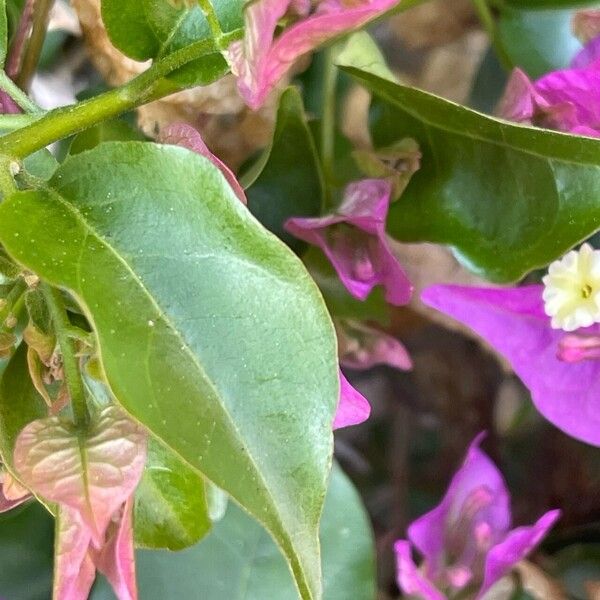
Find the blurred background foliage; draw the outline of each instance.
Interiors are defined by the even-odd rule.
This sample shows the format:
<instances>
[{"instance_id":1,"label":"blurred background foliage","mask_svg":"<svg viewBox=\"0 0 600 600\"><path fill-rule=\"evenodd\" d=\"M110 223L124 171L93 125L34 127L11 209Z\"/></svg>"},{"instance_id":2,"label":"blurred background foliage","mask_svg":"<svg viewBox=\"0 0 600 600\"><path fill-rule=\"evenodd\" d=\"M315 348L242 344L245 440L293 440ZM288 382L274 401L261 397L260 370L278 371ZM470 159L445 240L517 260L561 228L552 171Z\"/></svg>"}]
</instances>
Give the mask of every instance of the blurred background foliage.
<instances>
[{"instance_id":1,"label":"blurred background foliage","mask_svg":"<svg viewBox=\"0 0 600 600\"><path fill-rule=\"evenodd\" d=\"M515 524L532 522L546 509L560 507L564 514L534 561L545 572L519 571L522 582L514 598L550 598L537 577L558 583L554 598L600 599L600 451L571 439L543 420L533 407L524 387L499 358L466 331L427 310L416 298L408 307L386 309L377 293L362 305L348 296L313 252L305 259L335 315L380 321L407 346L415 365L407 374L384 366L348 375L374 406L369 422L336 433L336 458L363 498L374 531L377 554L377 585L380 600L397 598L392 550L394 540L404 535L407 524L439 501L470 440L481 430L489 431L484 446L505 475L512 493ZM565 66L581 46L570 30L573 11L584 3L541 0L493 2L497 27L494 48L470 0L430 0L375 24L370 31L379 44L393 73L403 82L492 114L507 79L507 66L521 66L532 78ZM259 149L270 143L276 115L273 103L253 114L240 103L229 78L210 86L157 102L124 119L102 125L56 146L57 158L84 150L106 139L132 139L153 134L162 124L183 119L201 128L209 146L234 168L249 163ZM68 103L81 94L125 81L140 67L113 50L103 34L95 0L73 0L82 21L85 39L72 8L57 0L44 50L41 72L33 80L33 95L45 108ZM263 532L232 506L205 543L161 562L141 550L139 568L141 598L202 597L193 579L195 570L225 568L221 583L227 581L227 550L218 542L220 527L236 531L241 543L252 543L263 567L243 598L260 598L260 576L284 577L283 568ZM0 517L0 596L12 600L44 600L49 598L52 564L52 522L39 505L30 505ZM338 174L354 169L347 150L368 145L367 115L370 95L342 74L338 92ZM430 244L398 246L398 252L418 290L432 282L476 283L478 279L462 269L447 250ZM313 133L319 129L322 61L319 55L299 65L295 82L300 86ZM285 164L261 172L262 181L249 195L250 206L260 217L272 194L290 187ZM368 527L355 497L346 516L349 527ZM294 119L294 97L279 109L301 137L309 134ZM9 26L14 30L22 1L9 0ZM290 141L276 132L272 156ZM336 470L333 493L348 485L342 474ZM352 590L327 595L325 600L352 599ZM110 597L100 581L93 597L99 600ZM338 542L347 550L352 546L351 537ZM166 594L164 577L175 586ZM188 565L195 554L202 567ZM318 195L320 183L316 180L310 183ZM277 222L265 224L280 234ZM360 563L356 568L372 569L374 565Z\"/></svg>"}]
</instances>

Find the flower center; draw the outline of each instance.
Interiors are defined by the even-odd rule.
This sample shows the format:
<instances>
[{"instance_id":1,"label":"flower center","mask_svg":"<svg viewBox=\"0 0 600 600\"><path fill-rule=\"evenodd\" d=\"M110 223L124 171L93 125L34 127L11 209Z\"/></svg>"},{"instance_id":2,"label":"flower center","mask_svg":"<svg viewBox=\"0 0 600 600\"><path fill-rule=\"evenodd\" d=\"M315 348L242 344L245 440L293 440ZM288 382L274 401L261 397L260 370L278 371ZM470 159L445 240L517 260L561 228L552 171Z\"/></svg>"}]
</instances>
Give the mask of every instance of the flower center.
<instances>
[{"instance_id":1,"label":"flower center","mask_svg":"<svg viewBox=\"0 0 600 600\"><path fill-rule=\"evenodd\" d=\"M561 329L565 331L574 331L580 328L584 328L600 322L600 250L594 250L589 244L583 244L578 251L571 251L561 259L549 265L548 274L543 279L544 287L543 296L545 312L551 319L551 326L556 329Z\"/></svg>"},{"instance_id":2,"label":"flower center","mask_svg":"<svg viewBox=\"0 0 600 600\"><path fill-rule=\"evenodd\" d=\"M581 294L583 299L587 299L591 297L593 289L589 284L585 284L581 290Z\"/></svg>"}]
</instances>

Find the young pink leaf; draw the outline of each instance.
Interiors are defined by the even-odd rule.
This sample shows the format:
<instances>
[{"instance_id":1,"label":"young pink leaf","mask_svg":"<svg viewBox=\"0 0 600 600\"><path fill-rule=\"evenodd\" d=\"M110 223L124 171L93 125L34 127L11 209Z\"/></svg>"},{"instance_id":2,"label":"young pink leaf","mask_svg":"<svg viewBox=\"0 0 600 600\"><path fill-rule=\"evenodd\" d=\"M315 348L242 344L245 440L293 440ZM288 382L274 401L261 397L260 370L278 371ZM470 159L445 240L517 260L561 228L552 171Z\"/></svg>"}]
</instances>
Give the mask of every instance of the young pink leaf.
<instances>
[{"instance_id":1,"label":"young pink leaf","mask_svg":"<svg viewBox=\"0 0 600 600\"><path fill-rule=\"evenodd\" d=\"M120 600L137 600L137 590L135 572L135 562L133 538L133 508L134 498L133 493L123 507L120 518L111 522L107 531L105 544L101 551L92 551L96 568L105 575Z\"/></svg>"},{"instance_id":2,"label":"young pink leaf","mask_svg":"<svg viewBox=\"0 0 600 600\"><path fill-rule=\"evenodd\" d=\"M84 523L77 511L67 506L59 506L56 522L56 537L54 571L54 591L53 596L55 600L86 600L95 578L95 568L88 551L91 540L90 530Z\"/></svg>"},{"instance_id":3,"label":"young pink leaf","mask_svg":"<svg viewBox=\"0 0 600 600\"><path fill-rule=\"evenodd\" d=\"M170 125L162 130L158 141L163 143L181 146L193 151L203 156L212 162L222 173L236 195L243 204L247 204L246 196L241 186L233 173L226 164L210 151L198 131L189 125L184 123L180 123Z\"/></svg>"},{"instance_id":4,"label":"young pink leaf","mask_svg":"<svg viewBox=\"0 0 600 600\"><path fill-rule=\"evenodd\" d=\"M245 36L243 40L232 43L225 54L233 73L237 77L239 90L247 105L254 109L260 108L269 94L298 58L339 35L359 28L397 4L400 0L357 0L352 2L341 0L321 0L317 2L315 11L309 15L309 3L290 0L256 0L245 5ZM282 33L278 38L274 39L276 26L280 19L290 12L300 14L301 19Z\"/></svg>"},{"instance_id":5,"label":"young pink leaf","mask_svg":"<svg viewBox=\"0 0 600 600\"><path fill-rule=\"evenodd\" d=\"M141 476L146 457L146 433L113 405L102 410L87 432L78 431L73 424L58 417L51 417L32 422L20 433L15 444L14 459L15 469L25 484L42 497L76 511L90 532L94 546L100 547L112 516L133 492Z\"/></svg>"},{"instance_id":6,"label":"young pink leaf","mask_svg":"<svg viewBox=\"0 0 600 600\"><path fill-rule=\"evenodd\" d=\"M132 523L133 493L124 505L119 508L112 517L101 548L94 548L90 531L78 512L70 507L60 506L57 521L57 534L54 581L54 600L86 600L95 577L96 568L107 577L118 600L137 600Z\"/></svg>"},{"instance_id":7,"label":"young pink leaf","mask_svg":"<svg viewBox=\"0 0 600 600\"><path fill-rule=\"evenodd\" d=\"M8 511L18 506L32 497L28 490L21 485L8 471L4 471L0 469L0 513Z\"/></svg>"}]
</instances>

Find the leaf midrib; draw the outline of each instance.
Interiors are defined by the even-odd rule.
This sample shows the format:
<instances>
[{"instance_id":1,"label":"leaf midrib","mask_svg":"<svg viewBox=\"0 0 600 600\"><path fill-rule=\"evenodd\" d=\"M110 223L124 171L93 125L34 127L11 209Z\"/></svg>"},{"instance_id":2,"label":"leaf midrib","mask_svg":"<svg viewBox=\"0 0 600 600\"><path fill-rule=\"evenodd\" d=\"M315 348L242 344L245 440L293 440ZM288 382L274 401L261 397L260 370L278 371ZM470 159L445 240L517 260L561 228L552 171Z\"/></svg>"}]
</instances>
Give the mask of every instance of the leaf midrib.
<instances>
[{"instance_id":1,"label":"leaf midrib","mask_svg":"<svg viewBox=\"0 0 600 600\"><path fill-rule=\"evenodd\" d=\"M45 187L46 191L68 210L82 226L86 234L91 233L124 267L158 312L163 321L181 343L182 350L187 353L197 368L201 376L204 375L206 381L210 387L216 399L220 399L215 384L201 366L187 342L166 316L166 314L151 294L142 281L129 264L92 226L75 206L54 189L49 187ZM279 512L267 486L262 473L258 468L254 458L247 447L245 441L240 435L225 405L219 400L218 404L244 450L260 481L276 517L280 531L285 533L290 549L295 547L284 526ZM161 440L182 460L202 476L207 476L184 457L165 440ZM310 589L301 561L296 557L297 564L302 570L307 588ZM92 315L88 309L88 318L95 325ZM102 357L101 344L98 338L98 345L100 349L100 358ZM79 280L77 285L81 288ZM262 524L268 527L267 523Z\"/></svg>"},{"instance_id":2,"label":"leaf midrib","mask_svg":"<svg viewBox=\"0 0 600 600\"><path fill-rule=\"evenodd\" d=\"M505 141L494 140L471 132L467 135L464 130L460 130L446 124L441 124L437 121L426 117L417 111L413 110L393 96L390 92L380 89L372 90L376 95L387 101L400 110L405 112L415 119L419 121L444 132L460 136L465 139L486 143L516 152L521 152L549 162L553 161L581 166L583 165L600 168L599 164L590 160L575 160L560 156L554 156L544 155L530 149L511 144ZM522 129L529 129L533 132L540 132L563 137L575 137L558 131L522 126L483 114L448 100L443 99L413 87L413 91L420 95L452 105L453 108L463 110L471 114L490 121L500 128L501 135L505 138L504 127L511 127ZM350 70L359 72L358 78L369 81L370 77L364 77L360 70L352 68Z\"/></svg>"}]
</instances>

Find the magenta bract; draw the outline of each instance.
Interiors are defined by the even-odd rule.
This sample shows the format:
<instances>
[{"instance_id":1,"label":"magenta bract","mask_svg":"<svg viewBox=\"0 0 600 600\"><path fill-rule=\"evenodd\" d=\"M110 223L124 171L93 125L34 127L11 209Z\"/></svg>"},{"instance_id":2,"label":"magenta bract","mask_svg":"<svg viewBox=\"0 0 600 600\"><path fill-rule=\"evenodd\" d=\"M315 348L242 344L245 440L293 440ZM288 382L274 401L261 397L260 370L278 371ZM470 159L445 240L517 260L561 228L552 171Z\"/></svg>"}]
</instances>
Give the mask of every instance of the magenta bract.
<instances>
[{"instance_id":1,"label":"magenta bract","mask_svg":"<svg viewBox=\"0 0 600 600\"><path fill-rule=\"evenodd\" d=\"M347 185L342 203L334 213L319 218L293 218L286 221L285 228L296 237L321 248L335 269L342 282L351 294L360 300L364 300L376 285L382 285L385 289L386 300L395 305L403 305L409 301L412 293L411 283L391 249L385 231L386 219L389 207L391 192L391 183L380 179L367 179Z\"/></svg>"},{"instance_id":2,"label":"magenta bract","mask_svg":"<svg viewBox=\"0 0 600 600\"><path fill-rule=\"evenodd\" d=\"M340 395L339 402L333 424L333 429L337 429L362 423L369 418L371 408L369 403L348 381L340 370Z\"/></svg>"},{"instance_id":3,"label":"magenta bract","mask_svg":"<svg viewBox=\"0 0 600 600\"><path fill-rule=\"evenodd\" d=\"M543 286L538 285L510 288L481 288L446 285L435 285L424 290L421 297L424 303L448 315L470 327L507 359L516 373L531 392L532 400L542 415L569 435L593 445L600 445L600 361L584 360L576 362L561 360L559 354L573 348L573 335L551 327L549 317L545 314L542 296ZM578 335L600 334L600 326L595 325L586 329L576 331ZM584 339L579 352L585 352Z\"/></svg>"},{"instance_id":4,"label":"magenta bract","mask_svg":"<svg viewBox=\"0 0 600 600\"><path fill-rule=\"evenodd\" d=\"M212 162L222 173L236 195L242 203L247 204L247 200L244 192L236 177L226 164L210 151L199 132L191 126L185 123L176 123L168 126L161 131L159 139L162 143L181 146L193 151L203 156Z\"/></svg>"},{"instance_id":5,"label":"magenta bract","mask_svg":"<svg viewBox=\"0 0 600 600\"><path fill-rule=\"evenodd\" d=\"M514 69L498 109L499 115L506 119L518 122L522 122L576 134L594 137L600 136L600 35L591 40L572 61L570 68L549 73L532 83L521 69Z\"/></svg>"},{"instance_id":6,"label":"magenta bract","mask_svg":"<svg viewBox=\"0 0 600 600\"><path fill-rule=\"evenodd\" d=\"M477 600L498 580L510 571L512 567L532 551L559 517L559 510L549 511L533 525L511 529L510 497L502 475L492 461L479 447L482 437L481 433L472 443L463 464L454 476L444 497L438 506L412 523L408 529L408 539L396 542L398 584L404 593L428 600L442 600L468 588ZM418 569L412 558L411 547L417 550L422 557L424 563Z\"/></svg>"}]
</instances>

